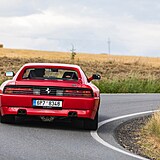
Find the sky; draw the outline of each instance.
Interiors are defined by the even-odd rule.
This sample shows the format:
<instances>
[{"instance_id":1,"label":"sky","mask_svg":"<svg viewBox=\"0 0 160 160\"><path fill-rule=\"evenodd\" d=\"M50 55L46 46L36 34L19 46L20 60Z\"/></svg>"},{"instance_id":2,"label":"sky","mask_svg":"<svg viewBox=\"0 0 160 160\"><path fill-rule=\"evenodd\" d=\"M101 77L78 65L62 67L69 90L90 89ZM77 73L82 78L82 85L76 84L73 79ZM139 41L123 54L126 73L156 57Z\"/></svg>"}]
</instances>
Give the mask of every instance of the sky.
<instances>
[{"instance_id":1,"label":"sky","mask_svg":"<svg viewBox=\"0 0 160 160\"><path fill-rule=\"evenodd\" d=\"M109 53L115 55L130 55L156 57L160 57L160 0L84 0L12 0L0 0L0 41L6 48L29 49L53 51L62 51L67 52L71 50L73 45L77 52L92 53Z\"/></svg>"}]
</instances>

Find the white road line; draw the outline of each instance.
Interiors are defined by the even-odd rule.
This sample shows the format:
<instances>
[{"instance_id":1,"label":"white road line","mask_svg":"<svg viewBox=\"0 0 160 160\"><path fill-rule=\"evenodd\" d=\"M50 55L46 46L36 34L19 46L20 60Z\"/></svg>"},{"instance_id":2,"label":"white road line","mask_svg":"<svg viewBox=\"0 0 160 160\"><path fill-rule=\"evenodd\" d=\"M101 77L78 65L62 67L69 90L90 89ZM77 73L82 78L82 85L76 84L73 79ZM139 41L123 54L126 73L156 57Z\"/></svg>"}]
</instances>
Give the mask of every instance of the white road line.
<instances>
[{"instance_id":1,"label":"white road line","mask_svg":"<svg viewBox=\"0 0 160 160\"><path fill-rule=\"evenodd\" d=\"M124 154L129 156L143 160L149 160L146 158L142 157L138 155L136 155L132 153L128 152L114 146L113 146L107 142L105 141L101 138L100 137L97 132L98 132L98 129L104 125L110 122L121 119L134 116L146 114L152 113L158 111L160 111L160 110L154 110L152 111L148 111L136 113L125 115L117 117L102 121L98 123L98 127L97 131L91 131L90 133L93 138L100 143L105 146L113 150Z\"/></svg>"}]
</instances>

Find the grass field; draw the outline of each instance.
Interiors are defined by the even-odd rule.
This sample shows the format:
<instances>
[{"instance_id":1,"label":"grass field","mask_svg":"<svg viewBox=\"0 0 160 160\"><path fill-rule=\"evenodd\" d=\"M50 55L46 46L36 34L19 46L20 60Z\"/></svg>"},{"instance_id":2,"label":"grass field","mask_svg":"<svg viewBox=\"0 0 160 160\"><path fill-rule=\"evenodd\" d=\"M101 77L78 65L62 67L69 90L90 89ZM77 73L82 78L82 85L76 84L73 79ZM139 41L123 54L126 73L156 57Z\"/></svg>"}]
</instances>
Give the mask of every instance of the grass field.
<instances>
[{"instance_id":1,"label":"grass field","mask_svg":"<svg viewBox=\"0 0 160 160\"><path fill-rule=\"evenodd\" d=\"M74 61L71 61L71 53L63 52L55 52L39 51L29 50L11 49L7 49L1 48L0 51L0 82L4 81L5 77L4 76L4 72L8 70L12 70L16 72L23 64L31 62L35 62L68 63L72 63L80 65L82 69L86 72L87 76L91 76L94 73L98 73L102 75L102 80L98 82L93 82L98 86L102 92L112 93L123 92L127 93L129 92L133 93L148 92L155 93L160 93L160 58L137 57L135 56L116 56L105 54L91 54L77 53Z\"/></svg>"},{"instance_id":2,"label":"grass field","mask_svg":"<svg viewBox=\"0 0 160 160\"><path fill-rule=\"evenodd\" d=\"M126 65L131 63L132 64L136 64L138 63L142 65L148 65L154 67L160 67L160 58L139 57L137 56L115 56L107 54L93 54L77 53L76 57L75 58L76 61L95 62L114 62L122 64L120 63L125 63ZM44 51L30 50L12 49L7 49L1 48L0 51L0 57L2 57L6 56L10 58L27 58L27 59L32 57L33 58L38 58L36 57L42 58L47 60L51 59L64 60L70 60L71 54L68 52L54 52Z\"/></svg>"},{"instance_id":3,"label":"grass field","mask_svg":"<svg viewBox=\"0 0 160 160\"><path fill-rule=\"evenodd\" d=\"M138 142L141 146L141 148L145 155L146 155L151 158L156 160L160 160L160 112L156 112L156 114L155 112L147 123L142 129L141 134L140 132L140 137L141 137L139 142Z\"/></svg>"}]
</instances>

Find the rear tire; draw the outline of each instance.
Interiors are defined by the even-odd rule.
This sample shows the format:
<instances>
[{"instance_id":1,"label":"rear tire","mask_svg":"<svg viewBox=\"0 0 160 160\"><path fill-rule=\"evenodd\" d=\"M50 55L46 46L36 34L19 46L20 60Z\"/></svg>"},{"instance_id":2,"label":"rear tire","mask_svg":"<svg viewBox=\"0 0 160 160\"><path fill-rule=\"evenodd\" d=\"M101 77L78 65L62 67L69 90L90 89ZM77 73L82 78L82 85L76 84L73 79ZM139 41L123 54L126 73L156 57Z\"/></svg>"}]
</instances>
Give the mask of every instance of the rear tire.
<instances>
[{"instance_id":1,"label":"rear tire","mask_svg":"<svg viewBox=\"0 0 160 160\"><path fill-rule=\"evenodd\" d=\"M96 115L94 119L95 120L89 119L84 119L84 129L87 130L97 130L98 126L98 110L96 114Z\"/></svg>"},{"instance_id":2,"label":"rear tire","mask_svg":"<svg viewBox=\"0 0 160 160\"><path fill-rule=\"evenodd\" d=\"M5 116L1 116L0 121L2 123L12 124L15 123L15 116L13 115L3 115Z\"/></svg>"}]
</instances>

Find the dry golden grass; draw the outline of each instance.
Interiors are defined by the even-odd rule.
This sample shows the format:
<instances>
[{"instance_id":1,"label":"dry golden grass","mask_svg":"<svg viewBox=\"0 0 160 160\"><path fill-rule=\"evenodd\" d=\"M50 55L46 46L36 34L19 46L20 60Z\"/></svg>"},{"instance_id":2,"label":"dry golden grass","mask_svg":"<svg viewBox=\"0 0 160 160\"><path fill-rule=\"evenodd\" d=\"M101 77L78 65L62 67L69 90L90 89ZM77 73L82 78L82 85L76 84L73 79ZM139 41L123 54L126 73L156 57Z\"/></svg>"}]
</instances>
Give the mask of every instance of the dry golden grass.
<instances>
[{"instance_id":1,"label":"dry golden grass","mask_svg":"<svg viewBox=\"0 0 160 160\"><path fill-rule=\"evenodd\" d=\"M140 144L143 151L145 155L146 155L154 159L159 160L160 160L160 112L155 112L157 113L154 113L150 120L147 123L142 130L140 134L140 138L141 136L139 143Z\"/></svg>"},{"instance_id":2,"label":"dry golden grass","mask_svg":"<svg viewBox=\"0 0 160 160\"><path fill-rule=\"evenodd\" d=\"M61 63L72 63L80 65L85 72L89 76L94 73L98 73L102 75L102 79L123 79L133 77L137 77L140 79L153 79L160 80L160 58L152 58L128 56L116 56L104 54L91 54L77 53L77 54L74 61L71 61L71 53L63 52L55 52L41 51L29 50L11 49L1 48L0 51L0 69L1 73L0 77L0 81L2 81L4 76L3 75L5 71L9 70L13 70L14 72L18 71L19 68L26 63L42 62Z\"/></svg>"},{"instance_id":3,"label":"dry golden grass","mask_svg":"<svg viewBox=\"0 0 160 160\"><path fill-rule=\"evenodd\" d=\"M143 140L140 144L143 151L143 154L151 158L156 160L160 160L160 140L156 137L152 135L146 135Z\"/></svg>"},{"instance_id":4,"label":"dry golden grass","mask_svg":"<svg viewBox=\"0 0 160 160\"><path fill-rule=\"evenodd\" d=\"M154 113L152 117L148 123L147 123L145 127L149 132L149 133L153 134L157 137L158 137L160 141L160 112L155 112L157 113Z\"/></svg>"},{"instance_id":5,"label":"dry golden grass","mask_svg":"<svg viewBox=\"0 0 160 160\"><path fill-rule=\"evenodd\" d=\"M150 58L146 57L130 56L117 56L106 54L91 54L77 53L77 54L75 58L76 61L80 61L95 62L109 62L114 63L112 62L121 63L129 64L131 63L145 65L149 65L155 67L160 67L160 58ZM53 52L45 51L29 50L15 49L11 49L1 48L0 51L0 57L6 56L12 58L37 58L37 57L49 60L53 59L62 60L70 60L70 58L71 54L68 52Z\"/></svg>"},{"instance_id":6,"label":"dry golden grass","mask_svg":"<svg viewBox=\"0 0 160 160\"><path fill-rule=\"evenodd\" d=\"M24 58L28 59L29 58L37 58L52 59L67 59L71 58L69 57L70 55L64 52L53 52L45 51L29 50L15 49L11 49L1 48L0 51L0 57L4 57L5 56L9 58Z\"/></svg>"}]
</instances>

